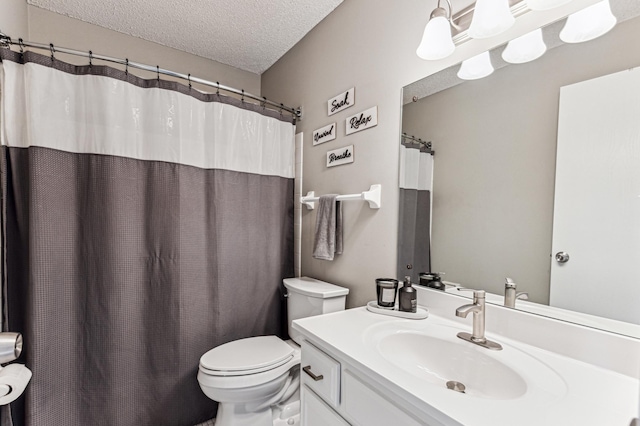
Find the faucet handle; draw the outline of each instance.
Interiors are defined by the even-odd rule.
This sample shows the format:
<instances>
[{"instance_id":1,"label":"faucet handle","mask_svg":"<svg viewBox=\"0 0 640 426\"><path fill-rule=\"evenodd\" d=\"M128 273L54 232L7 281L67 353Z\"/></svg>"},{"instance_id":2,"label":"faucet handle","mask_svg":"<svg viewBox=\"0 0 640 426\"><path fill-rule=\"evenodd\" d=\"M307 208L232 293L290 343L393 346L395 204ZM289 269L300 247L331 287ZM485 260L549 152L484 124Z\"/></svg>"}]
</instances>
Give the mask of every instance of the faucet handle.
<instances>
[{"instance_id":1,"label":"faucet handle","mask_svg":"<svg viewBox=\"0 0 640 426\"><path fill-rule=\"evenodd\" d=\"M527 300L529 299L528 294L528 292L519 292L517 293L516 293L515 297L516 301L518 299Z\"/></svg>"},{"instance_id":2,"label":"faucet handle","mask_svg":"<svg viewBox=\"0 0 640 426\"><path fill-rule=\"evenodd\" d=\"M459 291L469 291L473 292L474 300L477 299L484 299L486 294L485 290L480 290L468 288L461 287L457 287L455 288Z\"/></svg>"}]
</instances>

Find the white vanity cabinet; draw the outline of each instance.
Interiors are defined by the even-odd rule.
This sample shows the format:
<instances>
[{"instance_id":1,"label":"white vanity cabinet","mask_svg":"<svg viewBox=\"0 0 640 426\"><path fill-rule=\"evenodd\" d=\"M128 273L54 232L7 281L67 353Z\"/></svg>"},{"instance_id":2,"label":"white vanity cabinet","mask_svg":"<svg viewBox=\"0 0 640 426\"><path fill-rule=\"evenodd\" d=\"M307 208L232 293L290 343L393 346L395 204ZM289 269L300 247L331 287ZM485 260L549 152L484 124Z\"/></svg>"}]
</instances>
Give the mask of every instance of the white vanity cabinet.
<instances>
[{"instance_id":1,"label":"white vanity cabinet","mask_svg":"<svg viewBox=\"0 0 640 426\"><path fill-rule=\"evenodd\" d=\"M393 400L386 397L373 385L365 383L349 366L348 362L339 357L330 355L312 343L306 341L302 344L301 375L301 410L302 426L339 426L343 425L364 426L382 426L393 425L406 426L441 425L441 422L427 422L399 407Z\"/></svg>"}]
</instances>

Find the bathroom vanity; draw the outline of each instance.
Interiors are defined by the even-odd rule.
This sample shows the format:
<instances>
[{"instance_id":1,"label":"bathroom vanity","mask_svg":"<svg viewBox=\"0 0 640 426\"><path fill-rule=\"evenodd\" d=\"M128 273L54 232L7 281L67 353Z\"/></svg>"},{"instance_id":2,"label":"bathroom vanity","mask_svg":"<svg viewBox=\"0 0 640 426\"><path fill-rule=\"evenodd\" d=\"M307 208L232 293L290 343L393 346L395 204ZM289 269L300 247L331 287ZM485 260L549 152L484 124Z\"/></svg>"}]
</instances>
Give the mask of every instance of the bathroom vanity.
<instances>
[{"instance_id":1,"label":"bathroom vanity","mask_svg":"<svg viewBox=\"0 0 640 426\"><path fill-rule=\"evenodd\" d=\"M430 316L423 320L407 320L372 313L363 308L295 321L293 326L303 335L301 400L303 424L307 426L346 425L374 426L379 425L562 425L571 424L628 426L633 418L638 416L640 357L640 340L499 307L488 305L486 311L487 337L501 344L503 349L497 352L456 338L458 332L471 330L471 319L455 318L455 311L466 299L447 294L418 288L418 304L429 308Z\"/></svg>"}]
</instances>

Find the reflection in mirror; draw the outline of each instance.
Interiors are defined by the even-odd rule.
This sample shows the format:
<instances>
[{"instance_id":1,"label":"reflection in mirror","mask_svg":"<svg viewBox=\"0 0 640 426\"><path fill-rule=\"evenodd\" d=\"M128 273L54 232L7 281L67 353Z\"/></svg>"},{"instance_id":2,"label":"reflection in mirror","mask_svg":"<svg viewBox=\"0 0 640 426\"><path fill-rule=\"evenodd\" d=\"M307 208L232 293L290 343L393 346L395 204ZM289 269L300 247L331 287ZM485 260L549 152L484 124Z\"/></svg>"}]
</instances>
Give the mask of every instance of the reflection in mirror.
<instances>
[{"instance_id":1,"label":"reflection in mirror","mask_svg":"<svg viewBox=\"0 0 640 426\"><path fill-rule=\"evenodd\" d=\"M431 194L432 187L433 153L431 143L411 135L403 134L400 150L399 199L399 221L397 275L400 279L409 275L412 282L417 283L419 278L419 272L430 271L430 258Z\"/></svg>"},{"instance_id":2,"label":"reflection in mirror","mask_svg":"<svg viewBox=\"0 0 640 426\"><path fill-rule=\"evenodd\" d=\"M639 337L640 312L638 308L618 316L624 301L640 301L636 259L640 258L640 183L628 172L640 170L640 120L625 120L630 127L620 128L620 117L629 112L627 106L615 112L611 105L623 105L605 88L606 99L598 95L576 95L577 103L609 106L589 112L592 116L570 115L570 92L586 90L589 83L579 83L638 67L637 41L640 36L640 2L611 0L612 9L618 20L616 27L600 38L581 44L561 44L558 36L564 21L544 28L544 40L549 50L540 58L530 63L507 66L501 59L502 48L495 49L491 55L496 71L485 79L463 82L455 77L457 66L405 87L402 131L432 142L438 153L434 156L431 229L431 271L446 272L446 281L467 287L484 289L494 294L491 300L502 305L504 301L505 277L513 278L519 291L528 292L529 301L517 300L516 307ZM574 153L561 154L556 148L571 139L585 152L595 150L597 163L583 169L582 189L556 189L556 176L578 176L575 165L584 165L581 157ZM580 242L566 242L556 246L552 230L559 230L560 224L554 224L554 194L556 207L564 204L582 207L559 220L577 225L572 232L583 237ZM597 195L594 182L604 183L615 175L622 176L623 182L613 183L613 188L628 187L635 197L626 194L627 205L611 198L612 189L604 189L604 195ZM562 276L572 269L579 273L567 278L562 302L556 302L555 289L550 286L552 268L557 268ZM570 261L561 265L556 262L555 253L569 252ZM637 79L628 89L637 91L632 99L640 99L640 84ZM577 195L597 203L578 205ZM584 212L594 214L598 222L587 222ZM590 138L597 146L590 148L579 142ZM633 222L622 228L616 226L628 216ZM630 148L622 148L624 132ZM399 272L407 262L399 256ZM605 210L596 213L596 204L604 205ZM565 309L548 308L549 301ZM564 133L572 121L578 126ZM605 131L607 125L614 125L614 131ZM598 257L584 261L588 253ZM594 139L594 128L602 131ZM602 177L594 177L597 171L603 171ZM560 169L556 175L556 155ZM613 144L608 151L602 147Z\"/></svg>"}]
</instances>

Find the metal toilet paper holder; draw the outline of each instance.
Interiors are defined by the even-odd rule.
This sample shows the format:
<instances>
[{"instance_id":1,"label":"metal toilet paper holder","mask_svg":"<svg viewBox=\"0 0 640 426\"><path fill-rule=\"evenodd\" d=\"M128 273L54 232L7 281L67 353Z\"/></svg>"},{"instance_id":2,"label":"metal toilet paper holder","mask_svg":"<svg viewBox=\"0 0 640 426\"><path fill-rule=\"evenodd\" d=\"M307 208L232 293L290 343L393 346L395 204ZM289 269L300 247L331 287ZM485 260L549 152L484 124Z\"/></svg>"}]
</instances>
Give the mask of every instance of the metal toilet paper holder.
<instances>
[{"instance_id":1,"label":"metal toilet paper holder","mask_svg":"<svg viewBox=\"0 0 640 426\"><path fill-rule=\"evenodd\" d=\"M21 333L9 332L0 332L0 364L7 363L13 361L19 357L22 351L23 341Z\"/></svg>"}]
</instances>

